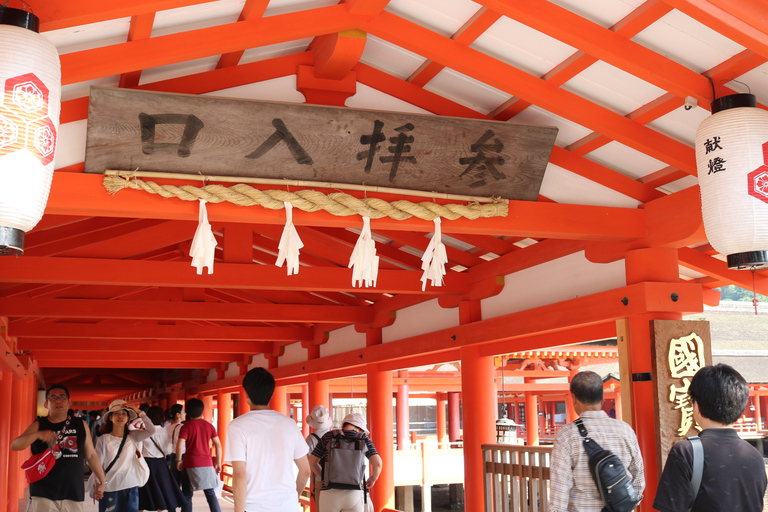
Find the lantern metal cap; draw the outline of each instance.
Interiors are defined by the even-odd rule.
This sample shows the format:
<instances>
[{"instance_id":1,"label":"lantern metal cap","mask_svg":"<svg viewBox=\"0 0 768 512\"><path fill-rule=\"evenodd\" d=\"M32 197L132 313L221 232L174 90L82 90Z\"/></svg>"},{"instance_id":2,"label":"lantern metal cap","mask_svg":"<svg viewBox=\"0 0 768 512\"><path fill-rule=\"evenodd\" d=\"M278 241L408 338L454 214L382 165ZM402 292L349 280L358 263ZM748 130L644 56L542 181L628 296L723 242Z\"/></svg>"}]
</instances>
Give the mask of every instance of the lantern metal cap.
<instances>
[{"instance_id":1,"label":"lantern metal cap","mask_svg":"<svg viewBox=\"0 0 768 512\"><path fill-rule=\"evenodd\" d=\"M0 226L0 255L11 254L19 255L24 253L24 231L16 228L6 227Z\"/></svg>"},{"instance_id":2,"label":"lantern metal cap","mask_svg":"<svg viewBox=\"0 0 768 512\"><path fill-rule=\"evenodd\" d=\"M743 93L741 94L736 94L724 96L716 99L712 101L710 108L712 114L722 111L734 108L747 107L757 107L757 103L756 96L752 94Z\"/></svg>"},{"instance_id":3,"label":"lantern metal cap","mask_svg":"<svg viewBox=\"0 0 768 512\"><path fill-rule=\"evenodd\" d=\"M38 17L30 12L20 9L0 6L0 25L10 25L28 29L38 33L40 24Z\"/></svg>"},{"instance_id":4,"label":"lantern metal cap","mask_svg":"<svg viewBox=\"0 0 768 512\"><path fill-rule=\"evenodd\" d=\"M759 269L768 267L768 251L751 251L749 252L739 253L727 255L727 264L729 269L735 269L739 270L748 269Z\"/></svg>"}]
</instances>

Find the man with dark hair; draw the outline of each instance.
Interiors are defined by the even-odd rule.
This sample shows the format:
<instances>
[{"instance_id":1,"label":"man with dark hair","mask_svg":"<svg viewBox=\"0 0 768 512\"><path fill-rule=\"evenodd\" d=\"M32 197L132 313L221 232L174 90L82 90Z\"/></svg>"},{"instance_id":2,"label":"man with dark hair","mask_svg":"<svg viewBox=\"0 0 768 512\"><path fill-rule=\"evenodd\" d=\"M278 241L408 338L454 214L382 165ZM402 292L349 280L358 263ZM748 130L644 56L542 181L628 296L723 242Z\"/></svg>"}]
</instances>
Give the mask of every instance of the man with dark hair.
<instances>
[{"instance_id":1,"label":"man with dark hair","mask_svg":"<svg viewBox=\"0 0 768 512\"><path fill-rule=\"evenodd\" d=\"M637 496L641 498L645 485L643 463L635 433L627 423L609 417L603 409L603 382L599 375L591 371L583 371L573 377L570 386L570 390L574 408L591 438L603 448L618 456L629 475ZM605 507L589 470L589 458L583 446L583 438L574 422L560 428L557 432L551 457L550 512L563 512L577 510L581 512L599 512Z\"/></svg>"},{"instance_id":2,"label":"man with dark hair","mask_svg":"<svg viewBox=\"0 0 768 512\"><path fill-rule=\"evenodd\" d=\"M767 482L763 458L757 450L738 436L733 424L742 414L748 402L749 387L745 379L731 366L724 364L702 367L691 380L688 392L693 405L693 418L702 429L700 437L704 455L703 475L697 496L692 496L691 479L693 471L693 448L689 441L679 441L671 449L661 476L653 508L663 512L684 512L690 510L697 512L721 511L762 512Z\"/></svg>"},{"instance_id":3,"label":"man with dark hair","mask_svg":"<svg viewBox=\"0 0 768 512\"><path fill-rule=\"evenodd\" d=\"M56 463L47 475L29 486L30 501L26 511L32 512L56 510L63 512L79 512L83 510L84 498L84 460L88 461L91 470L95 473L97 480L94 496L99 500L103 495L107 480L91 439L89 430L83 419L69 414L70 396L68 389L62 385L53 385L46 390L44 406L49 412L47 417L39 417L18 437L12 442L11 449L19 452L31 446L32 454L40 454L54 444L58 444L60 456Z\"/></svg>"},{"instance_id":4,"label":"man with dark hair","mask_svg":"<svg viewBox=\"0 0 768 512\"><path fill-rule=\"evenodd\" d=\"M233 473L232 485L236 512L292 512L296 510L299 497L307 482L310 474L310 466L307 458L308 448L299 428L293 420L269 408L269 403L275 388L275 379L265 368L253 368L247 374L242 381L250 411L233 420L227 429L227 444L225 448L225 461L232 463ZM298 468L298 475L294 476L293 465Z\"/></svg>"},{"instance_id":5,"label":"man with dark hair","mask_svg":"<svg viewBox=\"0 0 768 512\"><path fill-rule=\"evenodd\" d=\"M200 399L192 398L186 401L185 408L189 419L179 430L178 439L175 450L177 470L185 472L182 478L182 492L187 499L188 503L182 506L182 512L192 512L192 498L194 490L203 490L211 512L220 512L220 507L215 492L221 468L222 452L222 445L212 424L203 419L204 405ZM211 458L210 443L214 445L216 454L215 461Z\"/></svg>"}]
</instances>

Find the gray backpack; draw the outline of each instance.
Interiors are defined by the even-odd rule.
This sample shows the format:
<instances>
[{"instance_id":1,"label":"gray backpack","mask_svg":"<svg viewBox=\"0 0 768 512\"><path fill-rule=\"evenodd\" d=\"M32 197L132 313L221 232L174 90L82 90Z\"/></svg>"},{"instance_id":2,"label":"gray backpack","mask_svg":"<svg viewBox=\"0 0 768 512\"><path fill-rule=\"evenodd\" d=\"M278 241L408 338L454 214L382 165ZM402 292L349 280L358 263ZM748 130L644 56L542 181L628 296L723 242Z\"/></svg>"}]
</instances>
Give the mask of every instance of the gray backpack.
<instances>
[{"instance_id":1,"label":"gray backpack","mask_svg":"<svg viewBox=\"0 0 768 512\"><path fill-rule=\"evenodd\" d=\"M360 432L344 431L340 429L330 430L330 440L326 442L327 458L323 467L323 488L360 489L365 477L365 455L367 451L367 445L363 438L364 434Z\"/></svg>"}]
</instances>

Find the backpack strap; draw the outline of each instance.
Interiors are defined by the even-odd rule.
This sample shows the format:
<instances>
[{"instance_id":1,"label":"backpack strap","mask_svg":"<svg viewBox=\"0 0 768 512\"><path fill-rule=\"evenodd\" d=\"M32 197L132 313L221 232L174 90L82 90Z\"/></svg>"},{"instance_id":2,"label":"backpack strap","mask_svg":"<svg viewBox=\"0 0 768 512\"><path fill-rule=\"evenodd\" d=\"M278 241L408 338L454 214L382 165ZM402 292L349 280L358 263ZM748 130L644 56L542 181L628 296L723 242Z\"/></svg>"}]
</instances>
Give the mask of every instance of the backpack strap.
<instances>
[{"instance_id":1,"label":"backpack strap","mask_svg":"<svg viewBox=\"0 0 768 512\"><path fill-rule=\"evenodd\" d=\"M312 436L316 438L318 442L321 440L320 436L319 436L314 432L310 434Z\"/></svg>"},{"instance_id":2,"label":"backpack strap","mask_svg":"<svg viewBox=\"0 0 768 512\"><path fill-rule=\"evenodd\" d=\"M586 439L588 439L588 432L581 418L578 419L574 421L574 423L577 427L581 436Z\"/></svg>"},{"instance_id":3,"label":"backpack strap","mask_svg":"<svg viewBox=\"0 0 768 512\"><path fill-rule=\"evenodd\" d=\"M687 438L691 444L693 449L693 465L691 481L691 488L694 502L699 492L702 479L704 459L703 446L699 436L691 436ZM690 512L691 508L687 510Z\"/></svg>"}]
</instances>

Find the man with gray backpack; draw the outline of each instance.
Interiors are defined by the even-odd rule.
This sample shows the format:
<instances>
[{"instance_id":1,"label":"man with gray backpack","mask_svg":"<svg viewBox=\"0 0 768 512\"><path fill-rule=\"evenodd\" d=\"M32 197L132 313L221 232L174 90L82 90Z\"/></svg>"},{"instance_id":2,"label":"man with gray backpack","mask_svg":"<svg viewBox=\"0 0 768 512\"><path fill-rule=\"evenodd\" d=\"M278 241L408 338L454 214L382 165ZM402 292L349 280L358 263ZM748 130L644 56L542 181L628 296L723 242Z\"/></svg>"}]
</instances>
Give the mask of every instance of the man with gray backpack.
<instances>
[{"instance_id":1,"label":"man with gray backpack","mask_svg":"<svg viewBox=\"0 0 768 512\"><path fill-rule=\"evenodd\" d=\"M627 423L609 417L603 409L603 382L599 375L591 371L582 371L571 379L570 390L575 411L579 416L578 420L562 427L557 432L551 456L550 480L550 512L578 511L583 512L628 512L641 500L645 486L643 461L635 433Z\"/></svg>"},{"instance_id":2,"label":"man with gray backpack","mask_svg":"<svg viewBox=\"0 0 768 512\"><path fill-rule=\"evenodd\" d=\"M323 482L320 493L319 512L363 512L368 502L368 490L373 487L380 474L382 467L382 460L369 437L365 417L358 413L347 414L342 423L342 428L332 430L323 435L309 458L310 465L314 473L322 478ZM369 477L365 476L365 461L366 457L370 463L371 473Z\"/></svg>"}]
</instances>

